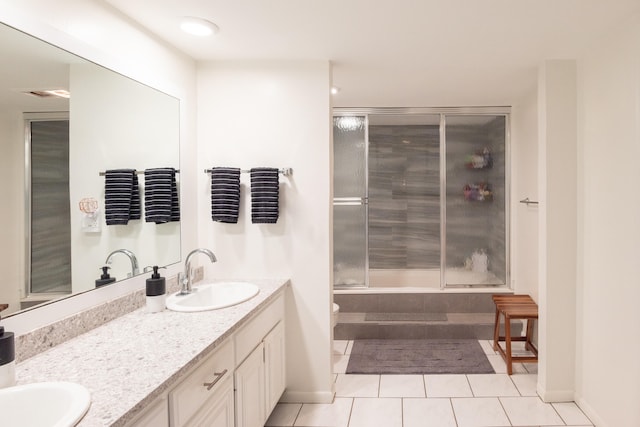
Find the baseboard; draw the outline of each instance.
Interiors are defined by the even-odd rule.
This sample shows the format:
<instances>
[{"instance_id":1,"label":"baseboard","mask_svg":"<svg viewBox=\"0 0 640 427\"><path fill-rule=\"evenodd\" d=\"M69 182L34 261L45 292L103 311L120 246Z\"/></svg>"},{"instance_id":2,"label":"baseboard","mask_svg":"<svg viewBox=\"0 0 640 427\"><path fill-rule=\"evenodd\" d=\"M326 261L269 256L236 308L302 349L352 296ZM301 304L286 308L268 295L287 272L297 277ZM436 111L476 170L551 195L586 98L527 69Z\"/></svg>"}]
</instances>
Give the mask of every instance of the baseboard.
<instances>
[{"instance_id":1,"label":"baseboard","mask_svg":"<svg viewBox=\"0 0 640 427\"><path fill-rule=\"evenodd\" d=\"M537 392L540 397L544 402L549 403L567 402L571 402L575 401L575 394L573 390L558 390L548 391L540 387L540 383L537 386Z\"/></svg>"},{"instance_id":2,"label":"baseboard","mask_svg":"<svg viewBox=\"0 0 640 427\"><path fill-rule=\"evenodd\" d=\"M334 398L335 392L312 392L296 391L286 390L282 397L280 398L280 402L285 403L332 403Z\"/></svg>"},{"instance_id":3,"label":"baseboard","mask_svg":"<svg viewBox=\"0 0 640 427\"><path fill-rule=\"evenodd\" d=\"M583 412L590 420L594 426L603 427L608 427L592 407L588 404L584 398L580 396L576 396L576 400L575 401L578 406Z\"/></svg>"}]
</instances>

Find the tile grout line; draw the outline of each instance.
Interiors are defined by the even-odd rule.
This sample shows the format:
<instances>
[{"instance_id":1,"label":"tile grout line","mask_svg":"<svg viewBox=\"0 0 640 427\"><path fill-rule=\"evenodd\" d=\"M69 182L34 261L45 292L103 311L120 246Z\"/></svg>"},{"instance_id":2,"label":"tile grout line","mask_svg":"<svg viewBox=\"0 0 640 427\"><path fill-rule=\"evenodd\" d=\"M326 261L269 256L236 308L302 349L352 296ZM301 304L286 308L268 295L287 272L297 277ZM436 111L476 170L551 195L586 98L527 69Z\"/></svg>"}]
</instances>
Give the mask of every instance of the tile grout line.
<instances>
[{"instance_id":1,"label":"tile grout line","mask_svg":"<svg viewBox=\"0 0 640 427\"><path fill-rule=\"evenodd\" d=\"M293 422L292 427L296 425L297 420L300 415L300 414L302 410L303 405L304 407L304 403L300 405L300 407L297 412Z\"/></svg>"},{"instance_id":2,"label":"tile grout line","mask_svg":"<svg viewBox=\"0 0 640 427\"><path fill-rule=\"evenodd\" d=\"M508 375L509 379L517 391L520 396L518 397L525 397L520 390L517 385L513 380L512 375Z\"/></svg>"},{"instance_id":3,"label":"tile grout line","mask_svg":"<svg viewBox=\"0 0 640 427\"><path fill-rule=\"evenodd\" d=\"M453 405L453 398L449 397L451 398L448 398L450 405L452 413L453 413L454 421L457 427L459 427L459 425L456 414L455 409Z\"/></svg>"},{"instance_id":4,"label":"tile grout line","mask_svg":"<svg viewBox=\"0 0 640 427\"><path fill-rule=\"evenodd\" d=\"M473 399L474 398L478 396L475 396L475 393L469 379L469 375L467 374L465 374L465 378L467 381L467 383L472 394Z\"/></svg>"},{"instance_id":5,"label":"tile grout line","mask_svg":"<svg viewBox=\"0 0 640 427\"><path fill-rule=\"evenodd\" d=\"M554 411L562 421L566 427L567 424L568 425L567 421L565 420L557 410L553 403L549 403L550 406L552 407ZM540 396L536 396L544 403L545 403Z\"/></svg>"},{"instance_id":6,"label":"tile grout line","mask_svg":"<svg viewBox=\"0 0 640 427\"><path fill-rule=\"evenodd\" d=\"M355 404L355 398L351 398L351 402L348 419L347 420L347 426L345 427L349 427L350 422L351 424L351 419L353 412L353 408Z\"/></svg>"},{"instance_id":7,"label":"tile grout line","mask_svg":"<svg viewBox=\"0 0 640 427\"><path fill-rule=\"evenodd\" d=\"M509 415L504 407L503 403L501 399L501 397L497 397L497 398L502 409L510 425L513 426L513 423Z\"/></svg>"},{"instance_id":8,"label":"tile grout line","mask_svg":"<svg viewBox=\"0 0 640 427\"><path fill-rule=\"evenodd\" d=\"M425 398L428 398L426 384L426 375L421 375L423 386L423 387Z\"/></svg>"}]
</instances>

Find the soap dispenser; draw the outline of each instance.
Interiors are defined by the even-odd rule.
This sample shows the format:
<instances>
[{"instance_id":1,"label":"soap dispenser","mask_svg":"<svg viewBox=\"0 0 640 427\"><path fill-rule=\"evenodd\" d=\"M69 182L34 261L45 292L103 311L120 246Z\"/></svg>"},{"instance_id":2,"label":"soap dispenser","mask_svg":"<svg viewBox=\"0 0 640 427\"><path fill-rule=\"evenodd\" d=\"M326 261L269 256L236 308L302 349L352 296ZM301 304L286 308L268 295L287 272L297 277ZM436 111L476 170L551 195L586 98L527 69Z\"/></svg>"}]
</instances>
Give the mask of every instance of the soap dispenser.
<instances>
[{"instance_id":1,"label":"soap dispenser","mask_svg":"<svg viewBox=\"0 0 640 427\"><path fill-rule=\"evenodd\" d=\"M14 334L11 332L5 332L3 326L0 326L0 388L15 386L15 353Z\"/></svg>"},{"instance_id":2,"label":"soap dispenser","mask_svg":"<svg viewBox=\"0 0 640 427\"><path fill-rule=\"evenodd\" d=\"M110 277L108 271L110 267L106 265L102 267L101 268L103 272L100 278L95 281L95 286L98 287L106 285L112 283L116 281L116 280L115 276L114 278Z\"/></svg>"},{"instance_id":3,"label":"soap dispenser","mask_svg":"<svg viewBox=\"0 0 640 427\"><path fill-rule=\"evenodd\" d=\"M153 313L162 311L165 309L166 295L166 283L165 278L160 276L158 272L159 266L153 266L153 272L150 278L146 279L146 311L149 313Z\"/></svg>"}]
</instances>

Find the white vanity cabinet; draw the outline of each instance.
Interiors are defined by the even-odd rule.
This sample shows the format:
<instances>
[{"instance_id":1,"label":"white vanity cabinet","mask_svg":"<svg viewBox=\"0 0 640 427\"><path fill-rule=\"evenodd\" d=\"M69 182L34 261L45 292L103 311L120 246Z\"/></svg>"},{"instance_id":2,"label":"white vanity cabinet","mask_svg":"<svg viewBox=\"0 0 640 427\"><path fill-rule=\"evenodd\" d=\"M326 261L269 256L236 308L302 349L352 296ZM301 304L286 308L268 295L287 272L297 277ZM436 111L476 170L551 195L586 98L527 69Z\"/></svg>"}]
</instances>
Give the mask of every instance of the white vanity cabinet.
<instances>
[{"instance_id":1,"label":"white vanity cabinet","mask_svg":"<svg viewBox=\"0 0 640 427\"><path fill-rule=\"evenodd\" d=\"M236 427L262 427L284 391L285 383L284 298L280 298L261 313L249 324L235 335L236 349L236 358L240 363L237 367L234 375L236 392Z\"/></svg>"},{"instance_id":2,"label":"white vanity cabinet","mask_svg":"<svg viewBox=\"0 0 640 427\"><path fill-rule=\"evenodd\" d=\"M234 427L234 411L233 386L234 357L232 340L227 340L216 351L202 362L178 385L169 392L169 418L171 427L196 426Z\"/></svg>"},{"instance_id":3,"label":"white vanity cabinet","mask_svg":"<svg viewBox=\"0 0 640 427\"><path fill-rule=\"evenodd\" d=\"M264 345L261 343L244 361L236 370L235 374L236 394L236 427L262 427L266 418L266 400L264 352Z\"/></svg>"},{"instance_id":4,"label":"white vanity cabinet","mask_svg":"<svg viewBox=\"0 0 640 427\"><path fill-rule=\"evenodd\" d=\"M183 376L179 383L153 402L127 426L135 427L181 427L185 426L228 427L262 427L284 391L285 387L285 359L284 294L280 295L241 326L239 330L227 338L209 355Z\"/></svg>"},{"instance_id":5,"label":"white vanity cabinet","mask_svg":"<svg viewBox=\"0 0 640 427\"><path fill-rule=\"evenodd\" d=\"M284 391L285 385L284 356L284 328L281 321L274 328L235 371L237 415L236 420L236 427L262 427Z\"/></svg>"},{"instance_id":6,"label":"white vanity cabinet","mask_svg":"<svg viewBox=\"0 0 640 427\"><path fill-rule=\"evenodd\" d=\"M263 342L264 348L265 366L266 412L267 418L275 407L280 398L284 392L286 384L285 365L285 338L284 323L280 322L265 338Z\"/></svg>"}]
</instances>

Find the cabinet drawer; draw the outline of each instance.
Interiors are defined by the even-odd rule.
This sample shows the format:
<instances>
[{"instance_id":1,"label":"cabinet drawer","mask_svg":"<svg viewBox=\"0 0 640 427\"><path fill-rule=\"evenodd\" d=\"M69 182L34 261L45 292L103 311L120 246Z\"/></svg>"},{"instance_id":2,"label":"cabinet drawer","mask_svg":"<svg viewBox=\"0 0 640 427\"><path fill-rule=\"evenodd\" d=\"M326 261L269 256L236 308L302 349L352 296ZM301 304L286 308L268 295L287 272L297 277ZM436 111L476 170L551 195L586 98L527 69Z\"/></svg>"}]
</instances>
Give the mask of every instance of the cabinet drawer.
<instances>
[{"instance_id":1,"label":"cabinet drawer","mask_svg":"<svg viewBox=\"0 0 640 427\"><path fill-rule=\"evenodd\" d=\"M242 362L262 340L273 327L284 318L284 312L285 308L284 299L284 293L277 298L271 304L259 313L253 318L238 332L234 335L236 361L235 366L239 366Z\"/></svg>"},{"instance_id":2,"label":"cabinet drawer","mask_svg":"<svg viewBox=\"0 0 640 427\"><path fill-rule=\"evenodd\" d=\"M232 340L227 340L222 346L209 356L199 365L178 385L169 393L169 405L171 426L184 426L210 397L218 391L228 377L232 377L234 368L233 345Z\"/></svg>"},{"instance_id":3,"label":"cabinet drawer","mask_svg":"<svg viewBox=\"0 0 640 427\"><path fill-rule=\"evenodd\" d=\"M233 377L230 376L225 379L220 381L221 382L219 390L214 393L205 403L203 407L191 418L186 427L234 427L234 404Z\"/></svg>"}]
</instances>

